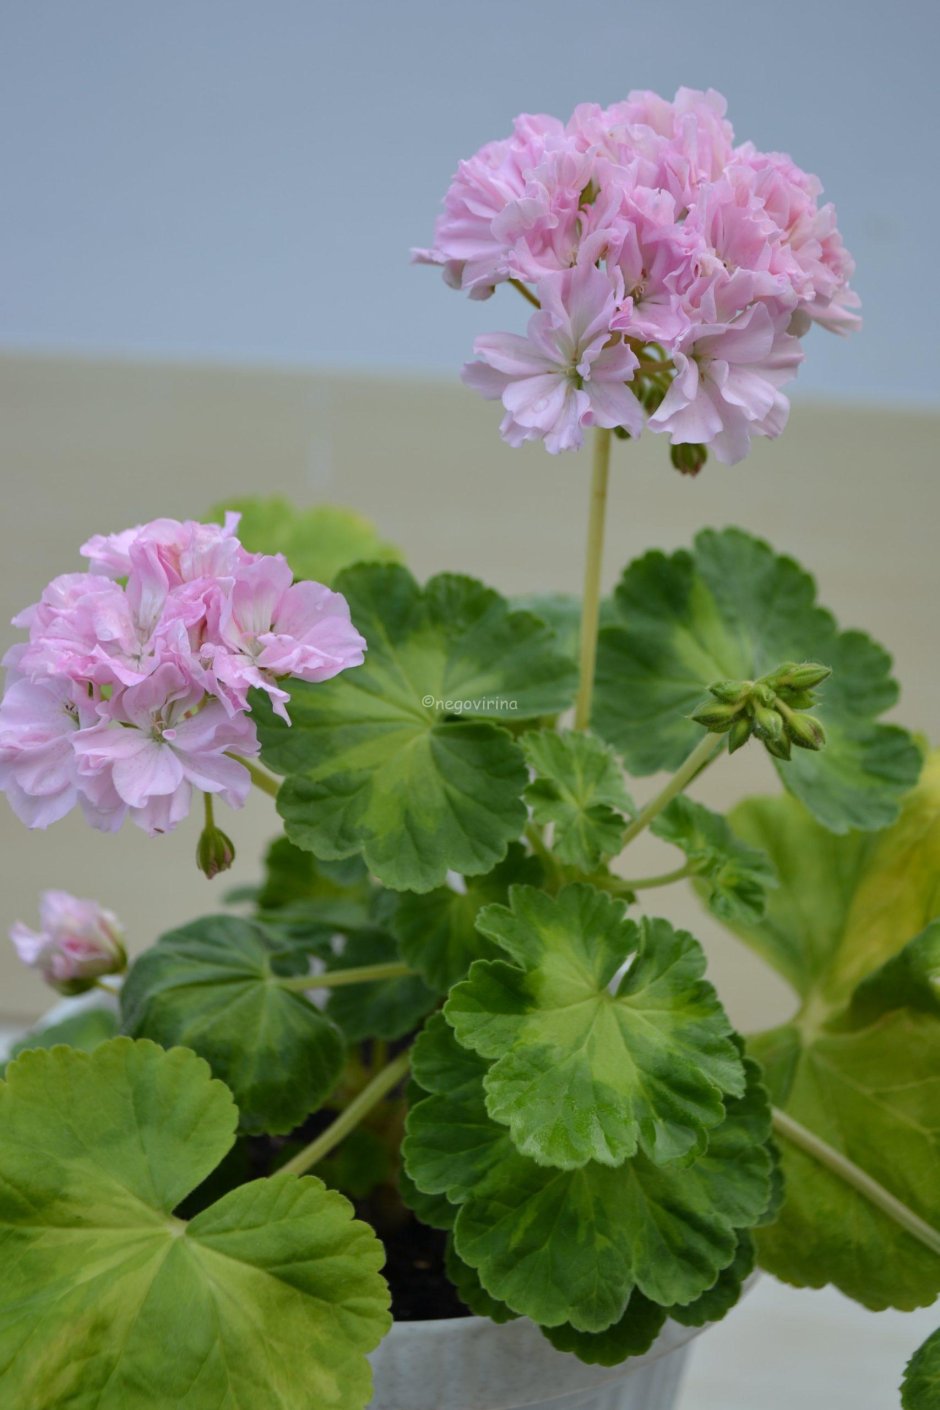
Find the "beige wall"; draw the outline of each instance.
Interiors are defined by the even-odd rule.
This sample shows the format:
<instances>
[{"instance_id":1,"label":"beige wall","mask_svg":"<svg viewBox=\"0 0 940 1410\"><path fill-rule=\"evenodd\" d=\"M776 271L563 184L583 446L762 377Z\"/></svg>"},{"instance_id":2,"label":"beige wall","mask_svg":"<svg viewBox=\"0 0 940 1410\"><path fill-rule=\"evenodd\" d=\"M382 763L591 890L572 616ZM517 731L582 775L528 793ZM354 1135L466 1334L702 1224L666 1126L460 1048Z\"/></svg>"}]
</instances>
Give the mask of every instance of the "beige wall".
<instances>
[{"instance_id":1,"label":"beige wall","mask_svg":"<svg viewBox=\"0 0 940 1410\"><path fill-rule=\"evenodd\" d=\"M195 517L214 501L262 489L308 503L326 500L359 508L402 546L419 577L446 567L475 573L507 592L579 588L588 468L585 457L550 457L537 446L513 453L497 439L497 411L451 382L397 381L284 372L0 357L0 465L3 477L3 552L0 556L0 621L34 599L50 576L80 566L76 548L92 532L117 529L156 515ZM627 558L648 547L685 544L700 525L737 523L799 557L819 578L823 599L846 625L862 625L892 649L904 687L903 722L937 736L940 677L936 634L939 416L866 407L798 406L785 436L777 443L759 443L747 463L731 469L711 463L695 482L673 472L661 437L615 448L606 576L610 584ZM225 880L206 883L192 862L197 826L152 841L130 826L115 838L94 833L73 816L44 833L27 833L0 802L0 852L3 868L0 932L16 918L33 921L38 890L54 885L99 898L125 919L133 948L144 946L162 930L218 906ZM710 947L715 978L740 1026L756 1026L783 1012L788 1001L781 987L699 911L691 897L669 894L669 913L694 927ZM252 881L259 847L275 829L271 801L259 796L225 823L241 853L229 881ZM775 783L756 749L743 751L704 781L699 796L716 804ZM41 983L21 970L0 934L0 1018L38 1015L49 999ZM636 862L656 863L656 843L644 841ZM3 646L17 635L2 628Z\"/></svg>"}]
</instances>

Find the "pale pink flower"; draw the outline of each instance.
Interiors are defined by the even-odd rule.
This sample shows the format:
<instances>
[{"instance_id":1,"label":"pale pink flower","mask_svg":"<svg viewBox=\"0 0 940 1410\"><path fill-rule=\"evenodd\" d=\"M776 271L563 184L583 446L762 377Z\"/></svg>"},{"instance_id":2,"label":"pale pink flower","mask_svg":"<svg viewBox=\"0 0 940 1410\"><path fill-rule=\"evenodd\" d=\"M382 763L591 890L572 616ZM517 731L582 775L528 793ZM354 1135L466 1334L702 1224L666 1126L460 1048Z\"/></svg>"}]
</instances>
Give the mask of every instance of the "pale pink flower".
<instances>
[{"instance_id":1,"label":"pale pink flower","mask_svg":"<svg viewBox=\"0 0 940 1410\"><path fill-rule=\"evenodd\" d=\"M240 566L255 559L242 547L235 534L241 516L235 512L227 512L223 525L161 519L116 534L92 536L79 551L90 560L92 570L116 578L128 577L134 568L132 549L139 544L151 545L166 574L169 585L174 586L199 579L231 576Z\"/></svg>"},{"instance_id":2,"label":"pale pink flower","mask_svg":"<svg viewBox=\"0 0 940 1410\"><path fill-rule=\"evenodd\" d=\"M718 180L700 188L684 226L686 237L697 244L691 260L692 279L684 292L684 303L694 317L706 322L708 301L720 305L726 322L760 298L773 304L773 311L796 308L804 276L780 229L767 213L761 200L754 194L752 174L739 169L730 171Z\"/></svg>"},{"instance_id":3,"label":"pale pink flower","mask_svg":"<svg viewBox=\"0 0 940 1410\"><path fill-rule=\"evenodd\" d=\"M681 87L671 100L640 90L609 106L580 104L564 126L551 117L519 117L510 138L487 146L461 166L448 192L433 249L419 257L444 266L446 280L477 298L508 278L535 286L546 313L530 321L527 337L504 333L483 335L474 344L479 360L464 367L464 381L506 408L500 434L513 446L541 438L551 452L580 447L586 425L621 426L636 436L645 415L632 395L630 358L636 352L642 401L652 408L675 368L676 376L652 423L682 444L694 435L726 461L741 457L752 434L777 435L789 408L779 390L801 358L794 341L815 324L843 334L860 326L858 298L849 285L854 265L842 242L831 205L820 205L821 184L781 153L760 153L749 142L736 147L723 96ZM615 294L605 322L590 308L590 340L573 333L575 271L593 266L605 273Z\"/></svg>"},{"instance_id":4,"label":"pale pink flower","mask_svg":"<svg viewBox=\"0 0 940 1410\"><path fill-rule=\"evenodd\" d=\"M854 311L861 305L858 297L847 285L854 271L854 262L845 247L837 227L835 207L830 203L818 205L822 187L817 177L802 170L784 153L760 153L749 142L736 149L733 171L741 167L748 172L756 196L780 231L796 267L793 282L807 320L816 321L830 330L844 334L861 328L861 320ZM809 322L801 321L804 332Z\"/></svg>"},{"instance_id":5,"label":"pale pink flower","mask_svg":"<svg viewBox=\"0 0 940 1410\"><path fill-rule=\"evenodd\" d=\"M525 114L516 119L511 137L487 144L471 158L461 162L444 199L444 209L436 224L433 248L412 251L415 262L442 265L446 281L476 297L487 297L497 283L519 273L524 278L533 277L531 271L557 270L573 264L577 248L577 220L581 192L590 179L591 164L567 138L563 124L550 116Z\"/></svg>"},{"instance_id":6,"label":"pale pink flower","mask_svg":"<svg viewBox=\"0 0 940 1410\"><path fill-rule=\"evenodd\" d=\"M605 154L613 164L628 173L630 186L638 177L643 185L668 192L676 201L680 211L691 204L700 185L718 178L733 153L733 130L725 118L726 102L714 89L706 92L680 88L671 102L651 92L633 91L626 99L602 110L594 105L583 105L576 109L567 129L579 146Z\"/></svg>"},{"instance_id":7,"label":"pale pink flower","mask_svg":"<svg viewBox=\"0 0 940 1410\"><path fill-rule=\"evenodd\" d=\"M667 193L642 189L625 196L608 238L606 260L608 269L617 271L622 279L625 297L611 323L611 327L641 341L653 341L669 348L690 325L678 291L687 282L694 245L676 218L675 200Z\"/></svg>"},{"instance_id":8,"label":"pale pink flower","mask_svg":"<svg viewBox=\"0 0 940 1410\"><path fill-rule=\"evenodd\" d=\"M107 715L93 728L79 732L73 741L82 777L91 781L105 777L126 807L132 820L152 835L171 830L188 814L193 787L208 793L219 793L231 807L243 806L250 788L249 772L228 751L244 757L256 754L259 748L254 724L246 713L232 717L219 701L213 700L176 665L164 662L139 684L127 688L107 703Z\"/></svg>"},{"instance_id":9,"label":"pale pink flower","mask_svg":"<svg viewBox=\"0 0 940 1410\"><path fill-rule=\"evenodd\" d=\"M242 568L221 608L217 631L217 643L206 650L208 669L222 694L229 694L243 706L249 689L255 687L267 691L277 713L290 722L284 706L290 695L275 683L286 676L319 683L363 662L366 642L351 622L348 605L343 596L312 580L294 584L292 571L282 555L259 557L257 561Z\"/></svg>"},{"instance_id":10,"label":"pale pink flower","mask_svg":"<svg viewBox=\"0 0 940 1410\"><path fill-rule=\"evenodd\" d=\"M677 373L659 409L649 419L650 430L668 433L673 444L706 444L723 463L736 463L748 453L751 435L778 436L785 426L790 404L778 389L793 377L803 356L799 342L786 331L787 315L773 315L765 304L755 304L730 322L707 323L691 328L672 355Z\"/></svg>"},{"instance_id":11,"label":"pale pink flower","mask_svg":"<svg viewBox=\"0 0 940 1410\"><path fill-rule=\"evenodd\" d=\"M83 794L73 742L81 730L94 725L97 719L88 696L69 679L48 677L39 679L16 678L9 684L0 703L0 784L17 816L30 828L45 828L68 813Z\"/></svg>"},{"instance_id":12,"label":"pale pink flower","mask_svg":"<svg viewBox=\"0 0 940 1410\"><path fill-rule=\"evenodd\" d=\"M25 965L39 970L50 985L65 994L75 994L92 987L97 977L122 972L126 966L122 927L114 913L91 900L82 900L60 890L46 890L40 896L40 928L37 932L18 921L10 929L10 937L20 959Z\"/></svg>"},{"instance_id":13,"label":"pale pink flower","mask_svg":"<svg viewBox=\"0 0 940 1410\"><path fill-rule=\"evenodd\" d=\"M477 339L473 348L482 361L465 365L462 379L490 399L501 399L507 413L500 428L504 439L516 446L528 440L543 439L550 453L581 447L585 426L623 427L637 435L643 424L643 410L628 385L638 364L634 353L610 327L618 302L618 294L607 275L588 262L567 273L547 277L537 287L542 307L529 321L527 338L509 333L486 335Z\"/></svg>"},{"instance_id":14,"label":"pale pink flower","mask_svg":"<svg viewBox=\"0 0 940 1410\"><path fill-rule=\"evenodd\" d=\"M39 601L14 619L30 636L5 654L11 678L0 706L0 782L17 814L30 826L45 827L79 803L93 826L113 831L127 816L151 833L171 830L188 813L193 787L242 805L250 783L248 771L228 754L246 757L259 752L247 697L252 686L268 691L281 715L290 693L279 683L291 677L321 682L362 661L366 642L352 625L345 598L314 582L295 583L285 559L246 552L234 534L239 517L229 513L223 526L162 519L119 534L90 539L83 550L100 571L60 576L47 586Z\"/></svg>"}]
</instances>

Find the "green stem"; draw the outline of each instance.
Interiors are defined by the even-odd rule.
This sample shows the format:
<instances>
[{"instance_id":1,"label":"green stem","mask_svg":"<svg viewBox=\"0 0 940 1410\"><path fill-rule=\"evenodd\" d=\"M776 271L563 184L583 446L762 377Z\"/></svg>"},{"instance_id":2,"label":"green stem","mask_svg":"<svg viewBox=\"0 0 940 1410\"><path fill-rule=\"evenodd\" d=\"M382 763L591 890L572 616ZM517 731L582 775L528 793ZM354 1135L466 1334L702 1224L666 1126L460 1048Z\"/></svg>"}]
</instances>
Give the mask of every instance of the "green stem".
<instances>
[{"instance_id":1,"label":"green stem","mask_svg":"<svg viewBox=\"0 0 940 1410\"><path fill-rule=\"evenodd\" d=\"M546 845L541 834L541 830L535 823L531 823L526 827L525 835L535 855L546 867L550 872L557 871L559 867L559 863L554 855Z\"/></svg>"},{"instance_id":2,"label":"green stem","mask_svg":"<svg viewBox=\"0 0 940 1410\"><path fill-rule=\"evenodd\" d=\"M574 723L575 728L581 730L589 728L596 659L604 533L612 433L609 429L595 428L591 494L580 634L580 676Z\"/></svg>"},{"instance_id":3,"label":"green stem","mask_svg":"<svg viewBox=\"0 0 940 1410\"><path fill-rule=\"evenodd\" d=\"M665 886L683 880L694 873L694 868L690 862L669 872L650 877L631 880L624 880L617 878L618 883L623 890L632 892L638 890Z\"/></svg>"},{"instance_id":4,"label":"green stem","mask_svg":"<svg viewBox=\"0 0 940 1410\"><path fill-rule=\"evenodd\" d=\"M292 991L304 991L314 989L339 987L360 983L414 976L417 972L403 962L389 962L365 966L287 977L277 977L279 987Z\"/></svg>"},{"instance_id":5,"label":"green stem","mask_svg":"<svg viewBox=\"0 0 940 1410\"><path fill-rule=\"evenodd\" d=\"M660 792L644 806L627 828L623 838L624 848L648 826L651 821L664 809L673 798L680 794L704 767L712 761L724 744L724 736L708 732Z\"/></svg>"},{"instance_id":6,"label":"green stem","mask_svg":"<svg viewBox=\"0 0 940 1410\"><path fill-rule=\"evenodd\" d=\"M227 753L227 757L233 758L245 768L249 774L253 784L271 797L276 797L280 787L280 782L260 768L250 759L235 754Z\"/></svg>"},{"instance_id":7,"label":"green stem","mask_svg":"<svg viewBox=\"0 0 940 1410\"><path fill-rule=\"evenodd\" d=\"M509 278L508 283L524 296L524 298L537 309L541 308L540 301L532 291L520 280L516 278Z\"/></svg>"},{"instance_id":8,"label":"green stem","mask_svg":"<svg viewBox=\"0 0 940 1410\"><path fill-rule=\"evenodd\" d=\"M359 1123L407 1074L410 1064L410 1051L401 1054L371 1080L327 1129L279 1169L278 1173L303 1174L339 1144Z\"/></svg>"},{"instance_id":9,"label":"green stem","mask_svg":"<svg viewBox=\"0 0 940 1410\"><path fill-rule=\"evenodd\" d=\"M210 830L214 829L214 807L212 795L208 792L203 792L204 806L205 826L206 830Z\"/></svg>"},{"instance_id":10,"label":"green stem","mask_svg":"<svg viewBox=\"0 0 940 1410\"><path fill-rule=\"evenodd\" d=\"M857 1191L935 1254L940 1255L940 1233L857 1165L782 1110L773 1108L773 1123L775 1131L818 1161Z\"/></svg>"}]
</instances>

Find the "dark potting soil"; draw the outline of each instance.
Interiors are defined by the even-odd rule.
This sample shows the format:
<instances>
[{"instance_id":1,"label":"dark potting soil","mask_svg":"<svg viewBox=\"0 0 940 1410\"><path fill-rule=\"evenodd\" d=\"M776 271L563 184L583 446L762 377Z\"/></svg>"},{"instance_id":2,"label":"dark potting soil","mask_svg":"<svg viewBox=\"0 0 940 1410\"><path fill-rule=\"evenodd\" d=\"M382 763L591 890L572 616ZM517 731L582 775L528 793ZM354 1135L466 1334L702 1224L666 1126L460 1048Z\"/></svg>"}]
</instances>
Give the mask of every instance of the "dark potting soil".
<instances>
[{"instance_id":1,"label":"dark potting soil","mask_svg":"<svg viewBox=\"0 0 940 1410\"><path fill-rule=\"evenodd\" d=\"M461 1301L445 1273L444 1258L446 1234L425 1226L411 1218L393 1231L383 1230L382 1237L387 1257L384 1275L390 1286L392 1297L392 1314L396 1321L419 1321L468 1316L470 1312Z\"/></svg>"}]
</instances>

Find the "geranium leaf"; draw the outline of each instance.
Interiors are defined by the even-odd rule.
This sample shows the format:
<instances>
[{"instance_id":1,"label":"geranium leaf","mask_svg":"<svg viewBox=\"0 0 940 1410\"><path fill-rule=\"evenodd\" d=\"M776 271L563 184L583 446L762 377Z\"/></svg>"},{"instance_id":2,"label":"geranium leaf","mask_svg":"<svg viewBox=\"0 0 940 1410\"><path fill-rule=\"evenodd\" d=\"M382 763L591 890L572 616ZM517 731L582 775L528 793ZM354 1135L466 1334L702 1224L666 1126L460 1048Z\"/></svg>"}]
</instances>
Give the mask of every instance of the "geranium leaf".
<instances>
[{"instance_id":1,"label":"geranium leaf","mask_svg":"<svg viewBox=\"0 0 940 1410\"><path fill-rule=\"evenodd\" d=\"M543 1329L543 1334L557 1350L574 1354L585 1363L607 1366L617 1366L630 1357L643 1354L654 1344L662 1329L668 1314L665 1308L653 1302L634 1289L620 1319L602 1332L581 1332L568 1323Z\"/></svg>"},{"instance_id":2,"label":"geranium leaf","mask_svg":"<svg viewBox=\"0 0 940 1410\"><path fill-rule=\"evenodd\" d=\"M237 536L248 551L269 554L283 553L297 578L331 584L340 571L357 562L399 561L401 554L396 547L380 538L374 524L353 510L332 505L321 505L303 509L276 495L268 498L252 497L231 500L213 510L210 517L221 523L227 510L236 510L242 515Z\"/></svg>"},{"instance_id":3,"label":"geranium leaf","mask_svg":"<svg viewBox=\"0 0 940 1410\"><path fill-rule=\"evenodd\" d=\"M448 1026L435 1015L415 1045L416 1079L433 1092L410 1111L403 1151L408 1172L420 1190L443 1194L460 1206L454 1230L456 1253L477 1272L487 1293L547 1327L569 1322L578 1331L599 1332L621 1319L634 1287L664 1306L691 1302L707 1289L735 1256L737 1228L750 1226L767 1205L770 1184L769 1109L752 1064L748 1069L749 1086L745 1098L729 1100L725 1121L711 1135L708 1151L693 1162L656 1167L641 1154L616 1169L595 1163L571 1171L540 1166L515 1150L507 1130L487 1116L484 1088L485 1060L461 1048Z\"/></svg>"},{"instance_id":4,"label":"geranium leaf","mask_svg":"<svg viewBox=\"0 0 940 1410\"><path fill-rule=\"evenodd\" d=\"M710 684L720 680L755 679L788 660L814 659L832 668L818 711L829 741L821 753L796 749L790 762L774 760L783 783L832 831L883 828L895 818L902 793L916 780L920 759L906 731L876 721L898 696L887 653L858 631L840 632L830 614L815 604L814 581L791 559L775 555L768 545L735 529L699 533L693 552L650 553L627 567L613 600L621 623L601 630L593 726L623 754L631 771L641 773L677 768L701 737L701 728L689 719Z\"/></svg>"},{"instance_id":5,"label":"geranium leaf","mask_svg":"<svg viewBox=\"0 0 940 1410\"><path fill-rule=\"evenodd\" d=\"M442 1195L428 1195L419 1190L403 1166L398 1172L398 1187L403 1203L423 1223L430 1227L443 1231L452 1230L458 1208Z\"/></svg>"},{"instance_id":6,"label":"geranium leaf","mask_svg":"<svg viewBox=\"0 0 940 1410\"><path fill-rule=\"evenodd\" d=\"M582 732L545 730L525 735L522 742L528 763L537 776L524 793L537 823L554 825L552 849L561 861L590 872L621 849L627 816L633 812L633 805L624 783L622 766L613 750L595 737Z\"/></svg>"},{"instance_id":7,"label":"geranium leaf","mask_svg":"<svg viewBox=\"0 0 940 1410\"><path fill-rule=\"evenodd\" d=\"M803 1003L791 1022L749 1041L749 1049L763 1062L774 1101L799 1123L867 1173L929 1224L940 1229L940 1018L937 1001L937 914L940 909L940 755L932 757L894 827L879 835L831 837L793 800L752 800L732 812L732 823L741 836L767 846L783 884L769 897L767 915L759 925L735 928L795 985ZM757 1235L762 1264L787 1281L814 1287L830 1282L866 1306L909 1309L930 1302L940 1291L940 1258L818 1160L784 1138L780 1151L788 1195L776 1223Z\"/></svg>"},{"instance_id":8,"label":"geranium leaf","mask_svg":"<svg viewBox=\"0 0 940 1410\"><path fill-rule=\"evenodd\" d=\"M767 852L782 884L768 898L767 914L758 925L731 927L787 979L804 999L814 991L824 991L830 1011L847 1001L861 981L899 954L940 912L940 750L926 759L919 782L904 800L903 810L895 825L878 835L856 834L834 838L792 799L750 799L734 808L728 818L735 833L746 842Z\"/></svg>"},{"instance_id":9,"label":"geranium leaf","mask_svg":"<svg viewBox=\"0 0 940 1410\"><path fill-rule=\"evenodd\" d=\"M310 853L295 846L282 835L272 842L266 854L264 880L257 893L257 904L262 910L269 911L285 908L300 902L315 902L348 907L349 923L360 922L368 907L372 893L367 870L360 857L331 862L319 860Z\"/></svg>"},{"instance_id":10,"label":"geranium leaf","mask_svg":"<svg viewBox=\"0 0 940 1410\"><path fill-rule=\"evenodd\" d=\"M936 1176L940 1155L940 1024L935 1017L900 1009L857 1031L836 1032L821 1028L815 1036L796 1022L749 1040L749 1050L762 1062L774 1101L811 1132L860 1167L928 1223L940 1228L940 1197ZM829 1283L875 1311L890 1306L908 1310L931 1303L940 1292L940 1258L815 1158L784 1138L780 1149L787 1196L777 1221L756 1235L761 1265L785 1281L815 1288Z\"/></svg>"},{"instance_id":11,"label":"geranium leaf","mask_svg":"<svg viewBox=\"0 0 940 1410\"><path fill-rule=\"evenodd\" d=\"M453 1239L449 1236L445 1251L445 1268L447 1275L465 1306L476 1316L487 1317L498 1324L514 1320L518 1315L488 1294L482 1284L476 1271L461 1260L453 1245Z\"/></svg>"},{"instance_id":12,"label":"geranium leaf","mask_svg":"<svg viewBox=\"0 0 940 1410\"><path fill-rule=\"evenodd\" d=\"M11 1060L23 1052L38 1048L49 1048L60 1044L91 1052L101 1043L117 1035L118 1021L116 1013L110 1009L101 1007L84 1009L46 1027L37 1029L27 1034L12 1046L9 1056Z\"/></svg>"},{"instance_id":13,"label":"geranium leaf","mask_svg":"<svg viewBox=\"0 0 940 1410\"><path fill-rule=\"evenodd\" d=\"M531 613L547 624L554 631L557 648L574 662L578 662L580 633L581 603L577 596L560 593L543 593L517 596L510 600L513 610Z\"/></svg>"},{"instance_id":14,"label":"geranium leaf","mask_svg":"<svg viewBox=\"0 0 940 1410\"><path fill-rule=\"evenodd\" d=\"M363 566L343 573L335 586L348 598L353 619L370 646L364 665L316 687L298 683L292 692L290 729L259 698L254 704L266 764L277 772L290 774L277 798L289 838L328 860L361 853L372 872L392 889L425 892L444 883L448 869L470 876L490 871L521 832L527 816L520 796L527 780L523 757L507 730L496 725L559 713L571 700L577 675L571 662L556 651L550 629L531 615L510 612L502 597L469 578L440 574L422 591L403 567Z\"/></svg>"},{"instance_id":15,"label":"geranium leaf","mask_svg":"<svg viewBox=\"0 0 940 1410\"><path fill-rule=\"evenodd\" d=\"M402 1147L406 1170L420 1192L427 1195L445 1196L455 1204L469 1197L487 1174L513 1151L506 1129L494 1124L484 1105L482 1082L487 1066L483 1059L459 1046L441 1013L432 1016L414 1047L412 1069L416 1084L430 1096L412 1105L407 1118L407 1133Z\"/></svg>"},{"instance_id":16,"label":"geranium leaf","mask_svg":"<svg viewBox=\"0 0 940 1410\"><path fill-rule=\"evenodd\" d=\"M906 1366L903 1379L901 1403L904 1410L936 1410L940 1403L940 1329L931 1335L912 1357Z\"/></svg>"},{"instance_id":17,"label":"geranium leaf","mask_svg":"<svg viewBox=\"0 0 940 1410\"><path fill-rule=\"evenodd\" d=\"M776 873L766 853L747 846L738 839L724 818L686 796L678 796L654 819L650 829L657 836L681 849L692 867L697 889L714 915L723 920L749 922L759 920L766 910L766 890L777 885Z\"/></svg>"},{"instance_id":18,"label":"geranium leaf","mask_svg":"<svg viewBox=\"0 0 940 1410\"><path fill-rule=\"evenodd\" d=\"M389 918L389 927L399 941L403 958L421 973L426 982L438 993L445 993L464 976L475 959L495 957L502 952L475 928L477 916L484 905L507 900L510 885L514 883L537 883L541 878L541 867L536 858L527 855L519 843L511 843L505 859L485 876L467 878L459 890L456 885L440 887L426 894L401 893Z\"/></svg>"},{"instance_id":19,"label":"geranium leaf","mask_svg":"<svg viewBox=\"0 0 940 1410\"><path fill-rule=\"evenodd\" d=\"M919 1010L940 1016L940 917L937 918L895 956L861 982L853 993L850 1008L851 1017L856 1023L872 1022L884 1013L901 1008Z\"/></svg>"},{"instance_id":20,"label":"geranium leaf","mask_svg":"<svg viewBox=\"0 0 940 1410\"><path fill-rule=\"evenodd\" d=\"M246 897L255 903L254 918L288 945L295 945L322 958L330 956L333 936L367 926L378 890L370 882L366 868L359 857L336 862L322 862L281 835L269 846L265 859L264 881Z\"/></svg>"},{"instance_id":21,"label":"geranium leaf","mask_svg":"<svg viewBox=\"0 0 940 1410\"><path fill-rule=\"evenodd\" d=\"M369 1038L393 1040L401 1037L416 1027L435 1005L437 997L416 974L398 978L345 985L330 990L327 1014L339 1027L351 1044ZM383 930L367 929L349 935L340 953L328 962L327 969L354 969L362 966L391 963L401 958L396 940Z\"/></svg>"},{"instance_id":22,"label":"geranium leaf","mask_svg":"<svg viewBox=\"0 0 940 1410\"><path fill-rule=\"evenodd\" d=\"M708 1323L720 1320L736 1305L741 1295L744 1282L754 1270L756 1254L753 1238L747 1230L739 1230L734 1260L720 1272L715 1283L696 1300L684 1307L675 1307L669 1310L671 1317L683 1325L691 1327L702 1327Z\"/></svg>"},{"instance_id":23,"label":"geranium leaf","mask_svg":"<svg viewBox=\"0 0 940 1410\"><path fill-rule=\"evenodd\" d=\"M200 1410L249 1410L262 1404L304 1410L314 1403L336 1410L360 1410L370 1397L371 1379L366 1358L389 1326L387 1288L379 1274L384 1252L369 1227L354 1220L349 1202L312 1177L276 1176L241 1186L185 1224L172 1213L231 1148L238 1113L230 1094L192 1052L117 1038L86 1054L64 1048L26 1053L13 1064L0 1088L0 1236L4 1273L0 1290L0 1398L6 1410L86 1404L101 1410L149 1410L158 1405Z\"/></svg>"},{"instance_id":24,"label":"geranium leaf","mask_svg":"<svg viewBox=\"0 0 940 1410\"><path fill-rule=\"evenodd\" d=\"M708 1132L723 1120L726 1096L743 1094L744 1072L729 1023L711 986L702 980L706 959L697 941L662 920L644 919L638 924L624 917L624 904L590 886L568 886L556 898L529 887L513 887L510 908L490 906L481 913L477 926L514 961L478 961L449 999L444 1012L462 1044L495 1061L486 1076L487 1108L493 1118L508 1125L518 1150L541 1163L572 1169L594 1160L615 1167L640 1149L659 1164L703 1150ZM613 991L610 983L627 962L630 966Z\"/></svg>"},{"instance_id":25,"label":"geranium leaf","mask_svg":"<svg viewBox=\"0 0 940 1410\"><path fill-rule=\"evenodd\" d=\"M120 995L124 1030L133 1036L149 1038L165 1046L180 1044L193 1048L230 1087L239 1104L244 1132L288 1133L323 1102L338 1079L344 1059L344 1042L338 1030L302 993L286 989L279 981L308 972L308 957L300 950L282 950L280 941L253 922L229 916L210 916L168 933L135 962Z\"/></svg>"}]
</instances>

